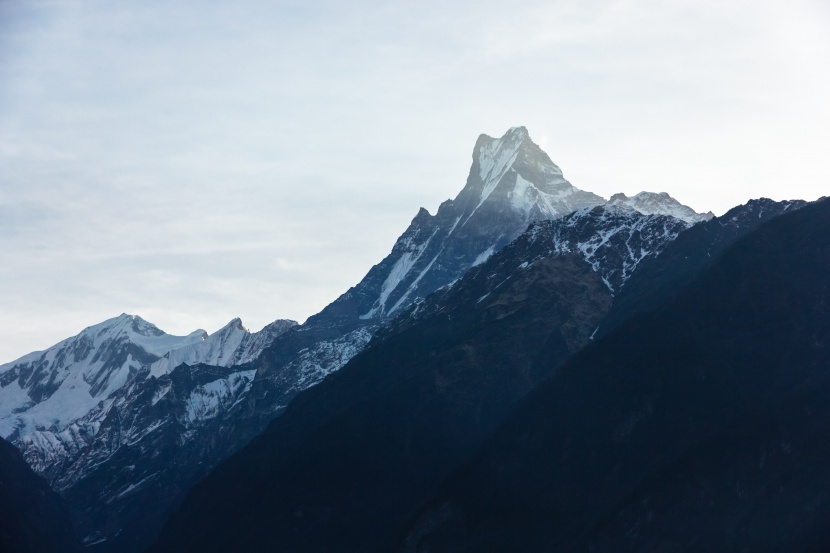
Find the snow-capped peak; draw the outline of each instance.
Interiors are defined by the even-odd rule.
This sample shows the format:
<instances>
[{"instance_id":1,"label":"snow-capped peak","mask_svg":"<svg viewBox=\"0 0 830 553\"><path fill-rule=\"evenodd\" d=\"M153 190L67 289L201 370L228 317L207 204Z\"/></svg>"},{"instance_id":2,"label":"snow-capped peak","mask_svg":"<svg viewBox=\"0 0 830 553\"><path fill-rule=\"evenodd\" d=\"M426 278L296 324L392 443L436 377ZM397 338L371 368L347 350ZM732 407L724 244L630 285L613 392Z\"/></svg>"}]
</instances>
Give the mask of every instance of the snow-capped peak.
<instances>
[{"instance_id":1,"label":"snow-capped peak","mask_svg":"<svg viewBox=\"0 0 830 553\"><path fill-rule=\"evenodd\" d=\"M88 337L96 343L101 343L109 339L115 340L122 338L141 347L147 352L157 356L163 355L169 351L186 345L200 342L208 336L207 332L202 329L198 329L185 336L178 336L167 334L156 326L138 316L124 313L119 316L86 328L81 333L71 340L83 337Z\"/></svg>"},{"instance_id":2,"label":"snow-capped peak","mask_svg":"<svg viewBox=\"0 0 830 553\"><path fill-rule=\"evenodd\" d=\"M547 195L566 196L579 191L564 179L561 169L532 141L526 128L522 126L509 129L502 137L497 139L484 135L479 136L474 153L474 168L478 166L478 179L468 178L467 188L473 187L477 191L478 200L476 208L489 199L504 178L507 184L515 181L515 175L522 177L524 181L529 182L543 194ZM511 199L513 195L508 192L507 197ZM498 193L496 197L505 196Z\"/></svg>"},{"instance_id":3,"label":"snow-capped peak","mask_svg":"<svg viewBox=\"0 0 830 553\"><path fill-rule=\"evenodd\" d=\"M665 192L656 193L643 191L631 197L629 197L622 193L614 194L606 205L627 207L647 215L655 214L672 216L691 224L711 220L715 215L711 212L703 214L695 212L692 208L682 204Z\"/></svg>"},{"instance_id":4,"label":"snow-capped peak","mask_svg":"<svg viewBox=\"0 0 830 553\"><path fill-rule=\"evenodd\" d=\"M43 351L31 353L15 361L0 366L0 436L8 438L25 435L37 429L62 428L68 422L80 418L115 391L129 383L144 370L162 359L167 367L172 368L182 362L212 362L227 365L252 359L278 334L297 324L292 321L277 321L259 333L252 334L243 327L239 319L234 319L212 338L201 328L185 336L168 335L151 323L135 315L123 314L86 328L74 337L68 338ZM156 367L157 372L166 370Z\"/></svg>"},{"instance_id":5,"label":"snow-capped peak","mask_svg":"<svg viewBox=\"0 0 830 553\"><path fill-rule=\"evenodd\" d=\"M606 201L597 195L579 190L564 178L562 171L538 145L533 142L526 127L512 127L498 139L483 134L478 138L473 154L473 164L465 187L452 203L466 212L457 228L462 229L474 215L483 211L492 215L492 211L512 212L521 220L523 230L530 221L557 218L583 207L602 204Z\"/></svg>"},{"instance_id":6,"label":"snow-capped peak","mask_svg":"<svg viewBox=\"0 0 830 553\"><path fill-rule=\"evenodd\" d=\"M173 349L201 342L207 335L202 329L185 336L174 336L165 333L152 324L135 315L123 314L84 329L75 336L64 340L46 350L29 354L15 361L0 366L0 436L9 437L17 433L24 434L38 428L62 427L65 423L84 415L100 401L125 384L142 368Z\"/></svg>"},{"instance_id":7,"label":"snow-capped peak","mask_svg":"<svg viewBox=\"0 0 830 553\"><path fill-rule=\"evenodd\" d=\"M230 366L246 363L252 360L278 335L297 325L296 321L282 320L276 321L263 328L260 332L252 333L243 326L241 319L235 318L215 333L206 337L202 342L190 345L167 352L162 358L152 364L150 369L153 376L158 376L165 374L183 363L193 365L201 363L217 366Z\"/></svg>"},{"instance_id":8,"label":"snow-capped peak","mask_svg":"<svg viewBox=\"0 0 830 553\"><path fill-rule=\"evenodd\" d=\"M559 218L580 208L605 204L605 199L595 194L577 189L564 178L562 172L541 148L532 141L526 127L513 127L498 139L482 134L475 143L470 171L465 186L454 199L443 202L434 216L422 208L407 230L399 238L389 256L371 270L359 284L325 309L319 316L340 318L357 317L362 320L385 318L461 276L471 267L482 262L525 230L532 221Z\"/></svg>"}]
</instances>

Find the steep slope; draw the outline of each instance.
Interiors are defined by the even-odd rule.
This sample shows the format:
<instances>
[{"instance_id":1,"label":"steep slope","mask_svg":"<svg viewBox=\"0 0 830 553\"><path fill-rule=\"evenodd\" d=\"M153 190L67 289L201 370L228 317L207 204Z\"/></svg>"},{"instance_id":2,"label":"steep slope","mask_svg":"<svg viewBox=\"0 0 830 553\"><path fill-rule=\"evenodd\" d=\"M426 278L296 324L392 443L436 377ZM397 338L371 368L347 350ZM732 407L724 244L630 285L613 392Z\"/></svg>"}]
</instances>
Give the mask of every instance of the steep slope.
<instances>
[{"instance_id":1,"label":"steep slope","mask_svg":"<svg viewBox=\"0 0 830 553\"><path fill-rule=\"evenodd\" d=\"M97 403L128 382L142 366L152 363L172 349L201 341L208 335L201 329L186 336L170 336L139 317L124 314L87 328L77 335L65 340L42 352L35 352L15 361L0 366L0 435L12 440L30 433L36 429L60 428L89 412Z\"/></svg>"},{"instance_id":2,"label":"steep slope","mask_svg":"<svg viewBox=\"0 0 830 553\"><path fill-rule=\"evenodd\" d=\"M830 460L830 407L825 399L830 393L830 201L821 201L770 221L732 246L698 279L656 311L634 318L586 349L535 391L471 461L455 472L416 519L401 542L401 550L438 552L475 551L826 551L830 545L830 481L826 469Z\"/></svg>"},{"instance_id":3,"label":"steep slope","mask_svg":"<svg viewBox=\"0 0 830 553\"><path fill-rule=\"evenodd\" d=\"M689 224L666 216L645 216L630 209L590 207L556 221L542 221L458 281L405 312L375 337L369 347L321 384L302 393L265 432L196 487L153 551L265 551L278 547L292 551L378 550L445 475L493 429L515 402L551 371L535 362L540 355L561 360L583 347L611 302L613 285L622 286L629 270L645 257L656 255ZM220 506L234 506L232 515Z\"/></svg>"},{"instance_id":4,"label":"steep slope","mask_svg":"<svg viewBox=\"0 0 830 553\"><path fill-rule=\"evenodd\" d=\"M4 553L51 553L60 552L71 553L81 551L80 544L73 532L69 512L60 497L52 491L44 480L32 472L17 449L5 440L0 439L0 550Z\"/></svg>"},{"instance_id":5,"label":"steep slope","mask_svg":"<svg viewBox=\"0 0 830 553\"><path fill-rule=\"evenodd\" d=\"M688 284L714 262L729 246L767 221L785 213L794 211L806 205L802 200L776 202L762 197L731 209L724 215L693 226L670 244L659 258L645 259L622 291L616 295L610 312L603 320L595 337L600 337L633 315L654 309L669 297Z\"/></svg>"},{"instance_id":6,"label":"steep slope","mask_svg":"<svg viewBox=\"0 0 830 553\"><path fill-rule=\"evenodd\" d=\"M363 280L316 316L325 319L366 319L386 317L461 276L467 269L481 262L516 238L532 221L557 218L584 207L605 204L604 199L592 193L579 190L564 179L562 172L530 138L526 127L514 127L498 140L482 134L477 141L473 153L473 163L465 186L455 199L442 203L434 217L422 208L405 233L399 238L390 254L370 271Z\"/></svg>"},{"instance_id":7,"label":"steep slope","mask_svg":"<svg viewBox=\"0 0 830 553\"><path fill-rule=\"evenodd\" d=\"M211 336L201 329L183 337L171 336L137 316L124 314L93 326L43 352L37 352L0 367L0 423L5 437L11 439L23 452L30 465L61 491L66 483L80 478L88 467L82 457L92 454L94 466L111 451L112 443L101 431L108 413L121 408L126 394L150 376L161 377L185 360L193 362L207 361L226 366L257 356L263 347L276 336L295 325L294 321L276 321L258 333L249 333L237 319ZM135 428L136 432L143 434L157 427L157 421L146 420L146 428ZM120 430L122 441L136 438Z\"/></svg>"}]
</instances>

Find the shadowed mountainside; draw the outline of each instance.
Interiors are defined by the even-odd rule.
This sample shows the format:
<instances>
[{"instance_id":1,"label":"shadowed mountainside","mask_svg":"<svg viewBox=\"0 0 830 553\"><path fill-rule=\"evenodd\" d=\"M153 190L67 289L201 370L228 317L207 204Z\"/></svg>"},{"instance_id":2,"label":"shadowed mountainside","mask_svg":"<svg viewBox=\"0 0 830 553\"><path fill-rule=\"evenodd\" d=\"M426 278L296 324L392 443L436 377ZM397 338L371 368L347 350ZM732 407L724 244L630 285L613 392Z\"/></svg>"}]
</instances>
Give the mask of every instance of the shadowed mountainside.
<instances>
[{"instance_id":1,"label":"shadowed mountainside","mask_svg":"<svg viewBox=\"0 0 830 553\"><path fill-rule=\"evenodd\" d=\"M4 553L73 553L81 551L80 544L74 535L69 512L60 497L50 489L47 483L30 469L17 449L5 440L0 439L0 550Z\"/></svg>"},{"instance_id":2,"label":"shadowed mountainside","mask_svg":"<svg viewBox=\"0 0 830 553\"><path fill-rule=\"evenodd\" d=\"M827 551L830 546L830 404L825 400L830 394L830 201L820 201L767 223L728 249L703 275L657 311L634 318L583 351L534 392L476 456L452 475L411 526L399 548L406 552L567 551Z\"/></svg>"}]
</instances>

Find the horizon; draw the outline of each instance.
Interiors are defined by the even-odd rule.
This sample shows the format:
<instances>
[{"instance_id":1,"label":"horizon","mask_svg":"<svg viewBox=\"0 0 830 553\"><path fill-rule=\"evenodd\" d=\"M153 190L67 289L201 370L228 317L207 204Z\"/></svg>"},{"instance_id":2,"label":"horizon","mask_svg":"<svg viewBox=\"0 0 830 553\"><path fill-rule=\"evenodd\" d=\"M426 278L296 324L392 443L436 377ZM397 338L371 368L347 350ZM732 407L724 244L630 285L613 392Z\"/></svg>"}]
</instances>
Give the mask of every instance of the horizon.
<instances>
[{"instance_id":1,"label":"horizon","mask_svg":"<svg viewBox=\"0 0 830 553\"><path fill-rule=\"evenodd\" d=\"M721 4L636 2L523 2L509 9L497 3L354 5L244 2L238 5L206 8L191 2L142 4L11 2L0 5L0 211L0 286L0 365L41 350L120 313L137 315L172 335L186 335L199 328L212 334L237 316L252 332L279 318L303 322L357 282L385 256L421 206L434 215L439 204L463 189L477 135L501 136L510 126L523 126L575 187L609 198L613 193L664 192L699 212L720 214L755 197L814 200L827 194L824 157L830 143L830 65L830 8L817 1L804 0L783 7L774 2Z\"/></svg>"}]
</instances>

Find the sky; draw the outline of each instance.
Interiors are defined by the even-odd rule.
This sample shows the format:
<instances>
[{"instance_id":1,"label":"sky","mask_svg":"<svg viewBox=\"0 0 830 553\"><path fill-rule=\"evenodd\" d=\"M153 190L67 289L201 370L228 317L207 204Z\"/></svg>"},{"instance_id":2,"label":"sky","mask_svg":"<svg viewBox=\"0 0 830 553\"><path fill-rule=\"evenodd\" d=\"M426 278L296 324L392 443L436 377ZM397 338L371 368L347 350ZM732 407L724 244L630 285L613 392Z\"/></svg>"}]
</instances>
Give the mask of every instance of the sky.
<instances>
[{"instance_id":1,"label":"sky","mask_svg":"<svg viewBox=\"0 0 830 553\"><path fill-rule=\"evenodd\" d=\"M815 199L828 193L830 139L830 5L823 0L616 0L335 2L326 0L205 2L201 1L0 0L0 363L46 347L123 312L140 315L171 334L186 334L199 327L212 333L237 316L253 331L280 317L304 321L357 282L386 255L422 205L431 212L463 188L477 135L501 136L509 127L523 125L576 187L608 197L617 192L664 191L697 210L721 213L754 197Z\"/></svg>"}]
</instances>

